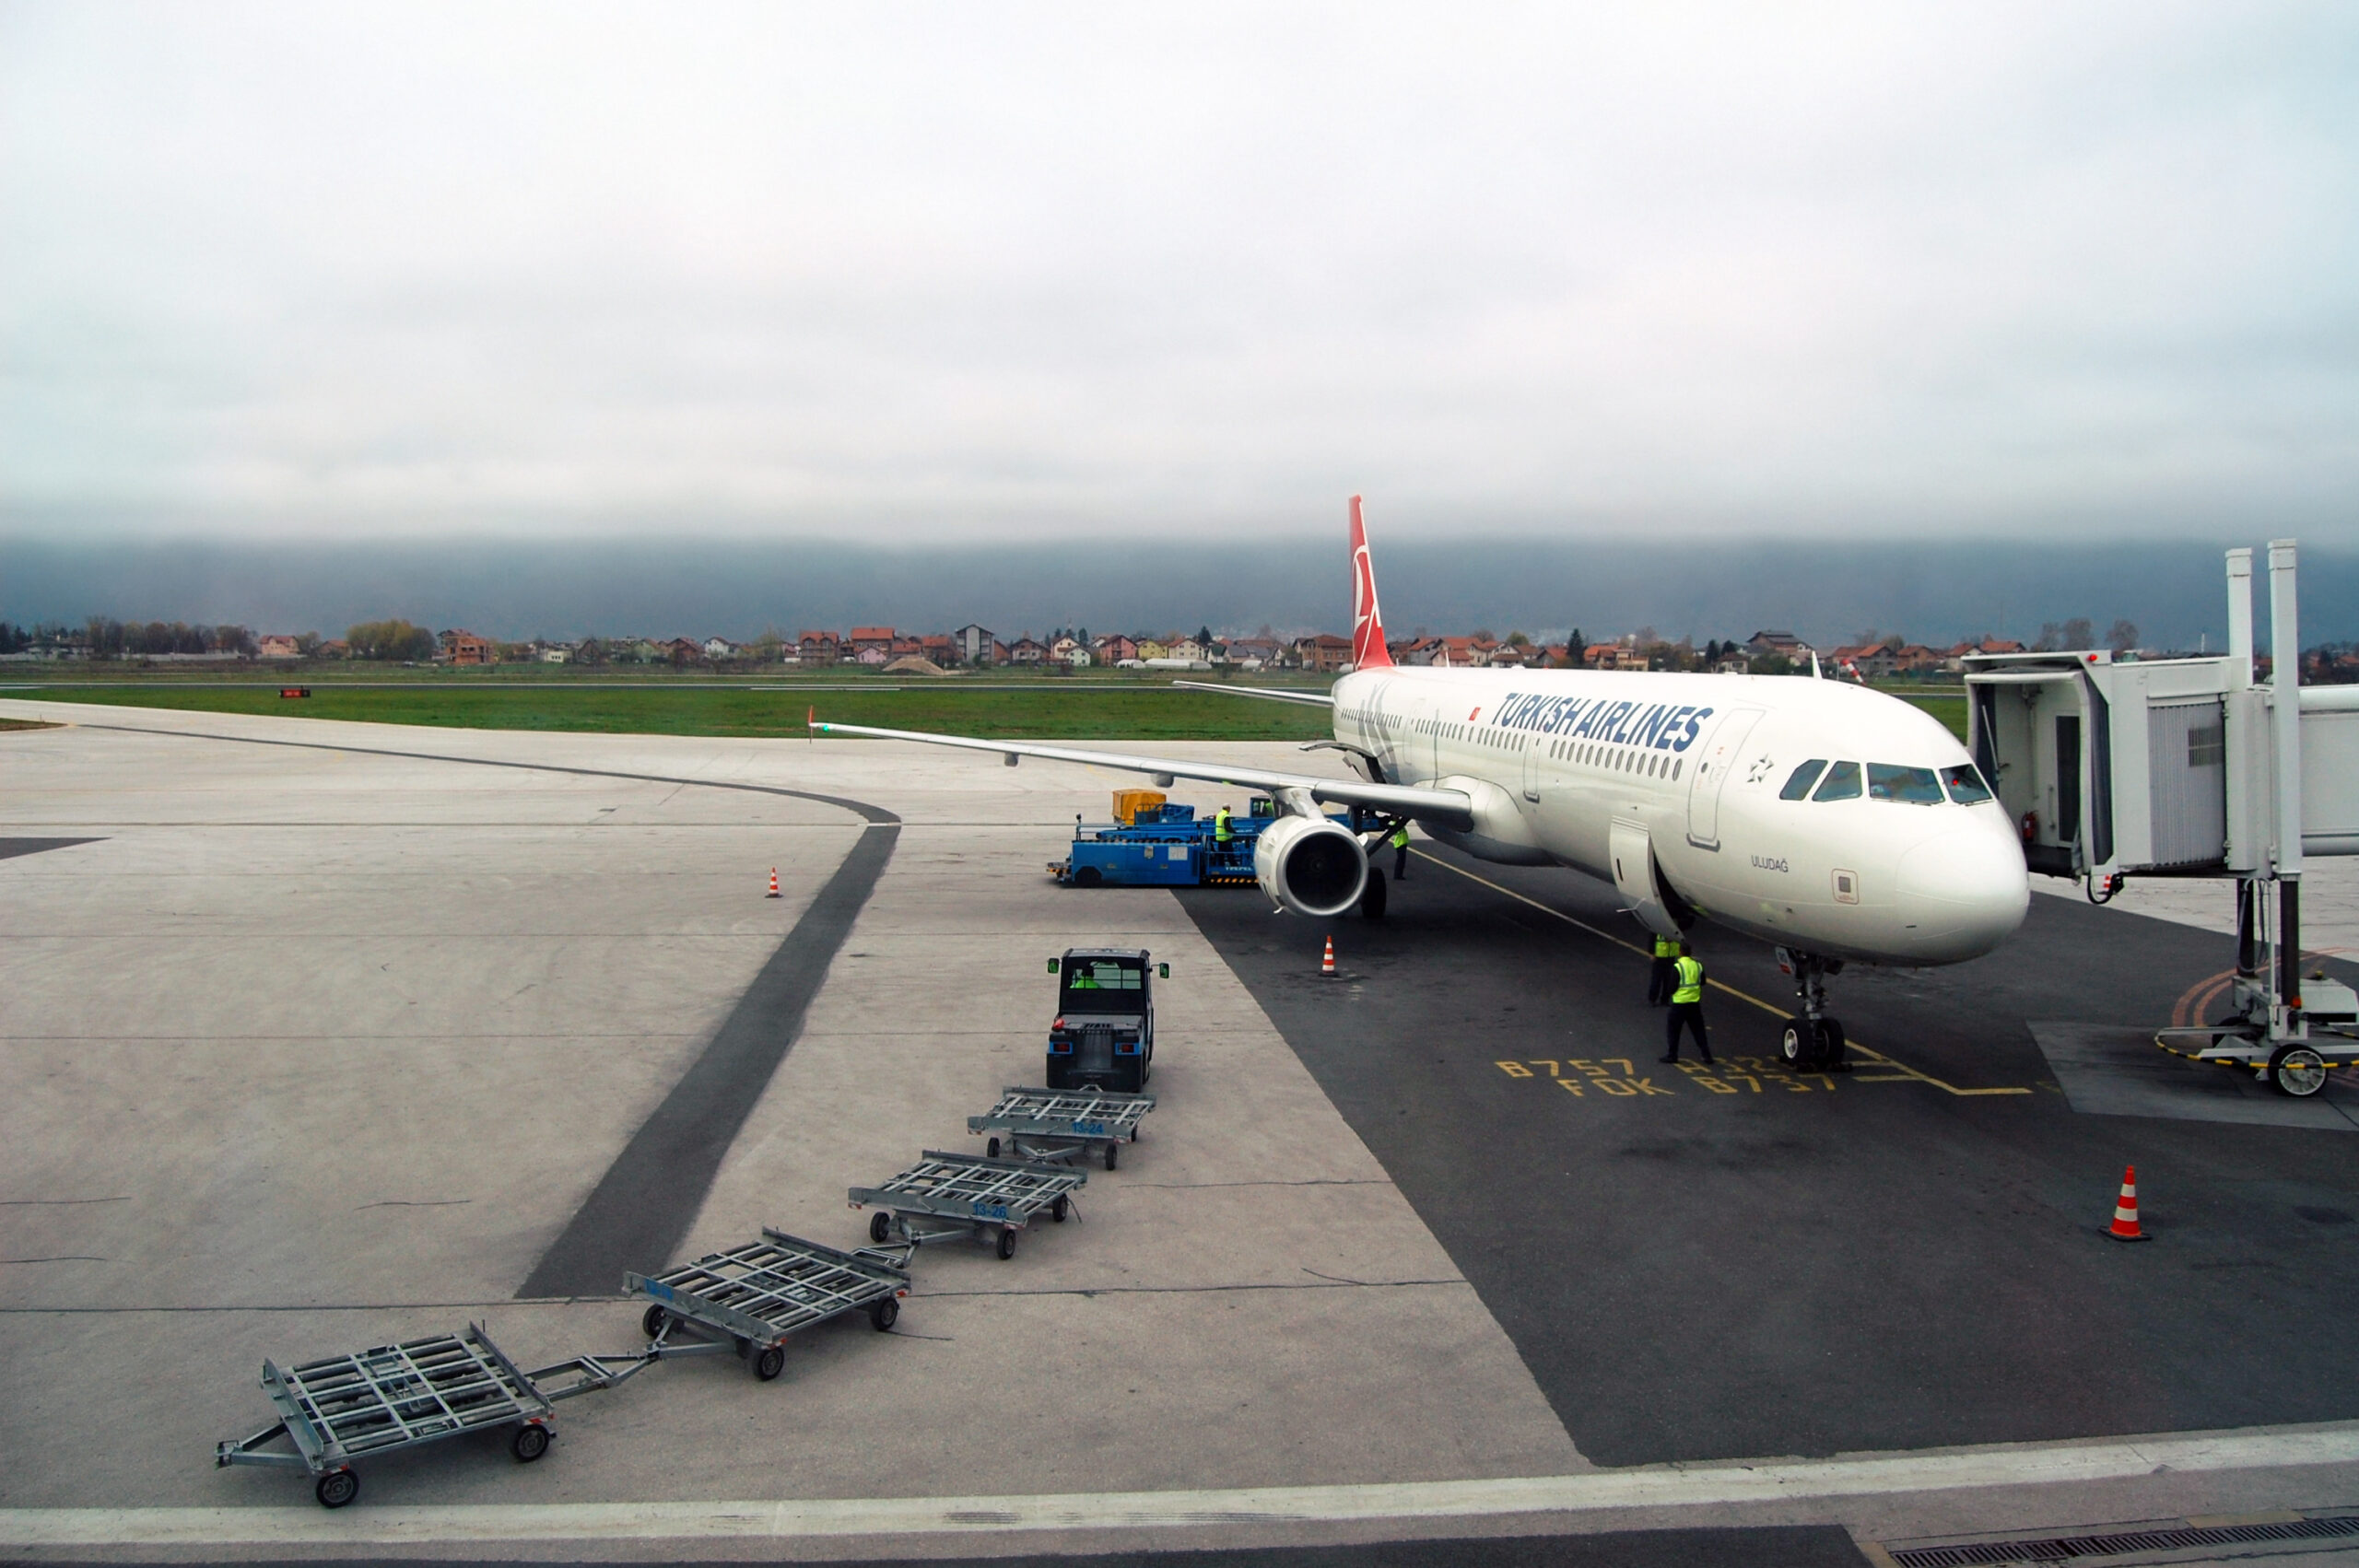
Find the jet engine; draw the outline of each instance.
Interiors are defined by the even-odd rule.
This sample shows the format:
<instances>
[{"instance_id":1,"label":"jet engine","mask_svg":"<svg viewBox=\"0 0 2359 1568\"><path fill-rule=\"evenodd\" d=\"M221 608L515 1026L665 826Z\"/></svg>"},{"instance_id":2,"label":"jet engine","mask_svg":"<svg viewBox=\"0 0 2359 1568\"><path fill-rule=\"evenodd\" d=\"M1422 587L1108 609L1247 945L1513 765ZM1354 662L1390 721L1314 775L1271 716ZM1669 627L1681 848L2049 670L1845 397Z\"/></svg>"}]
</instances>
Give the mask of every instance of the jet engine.
<instances>
[{"instance_id":1,"label":"jet engine","mask_svg":"<svg viewBox=\"0 0 2359 1568\"><path fill-rule=\"evenodd\" d=\"M1326 815L1287 814L1278 818L1257 836L1254 857L1256 875L1262 887L1277 904L1298 914L1323 917L1343 913L1358 904L1368 872L1367 859L1356 836Z\"/></svg>"}]
</instances>

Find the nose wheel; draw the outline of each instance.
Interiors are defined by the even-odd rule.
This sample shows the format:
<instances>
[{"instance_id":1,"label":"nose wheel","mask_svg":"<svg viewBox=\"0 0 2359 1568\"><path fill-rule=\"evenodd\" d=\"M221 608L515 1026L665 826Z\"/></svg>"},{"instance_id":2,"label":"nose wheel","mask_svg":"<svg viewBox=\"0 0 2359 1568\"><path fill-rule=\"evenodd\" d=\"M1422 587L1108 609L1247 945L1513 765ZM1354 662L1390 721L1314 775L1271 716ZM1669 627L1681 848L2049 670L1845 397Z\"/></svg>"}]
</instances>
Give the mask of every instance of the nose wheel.
<instances>
[{"instance_id":1,"label":"nose wheel","mask_svg":"<svg viewBox=\"0 0 2359 1568\"><path fill-rule=\"evenodd\" d=\"M1843 962L1781 947L1777 950L1779 968L1795 979L1801 1010L1788 1020L1781 1035L1779 1052L1782 1062L1790 1070L1814 1071L1845 1071L1845 1036L1840 1023L1826 1012L1825 979L1840 971Z\"/></svg>"},{"instance_id":2,"label":"nose wheel","mask_svg":"<svg viewBox=\"0 0 2359 1568\"><path fill-rule=\"evenodd\" d=\"M1799 1015L1789 1018L1782 1033L1779 1057L1786 1066L1797 1071L1825 1071L1842 1065L1846 1041L1839 1021L1828 1016L1814 1020Z\"/></svg>"}]
</instances>

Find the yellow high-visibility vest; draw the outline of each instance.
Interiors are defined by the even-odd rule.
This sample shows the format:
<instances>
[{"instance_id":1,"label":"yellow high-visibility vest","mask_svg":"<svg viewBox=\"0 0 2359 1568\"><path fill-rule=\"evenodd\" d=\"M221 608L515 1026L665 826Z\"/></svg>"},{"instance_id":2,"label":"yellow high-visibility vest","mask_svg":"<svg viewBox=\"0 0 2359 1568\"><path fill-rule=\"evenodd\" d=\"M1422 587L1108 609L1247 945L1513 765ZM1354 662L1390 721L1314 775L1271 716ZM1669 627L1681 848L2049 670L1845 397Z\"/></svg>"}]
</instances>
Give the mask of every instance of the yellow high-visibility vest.
<instances>
[{"instance_id":1,"label":"yellow high-visibility vest","mask_svg":"<svg viewBox=\"0 0 2359 1568\"><path fill-rule=\"evenodd\" d=\"M1408 828L1404 825L1396 830L1390 839L1391 847L1397 849L1406 848L1409 841Z\"/></svg>"},{"instance_id":2,"label":"yellow high-visibility vest","mask_svg":"<svg viewBox=\"0 0 2359 1568\"><path fill-rule=\"evenodd\" d=\"M1673 1004L1696 1003L1700 1001L1704 980L1704 967L1699 961L1692 956L1682 956L1676 962L1677 985L1671 999Z\"/></svg>"},{"instance_id":3,"label":"yellow high-visibility vest","mask_svg":"<svg viewBox=\"0 0 2359 1568\"><path fill-rule=\"evenodd\" d=\"M1231 813L1227 807L1222 807L1216 813L1215 822L1216 841L1226 842L1232 838L1233 835L1230 827Z\"/></svg>"},{"instance_id":4,"label":"yellow high-visibility vest","mask_svg":"<svg viewBox=\"0 0 2359 1568\"><path fill-rule=\"evenodd\" d=\"M1654 956L1658 959L1665 959L1674 957L1678 952L1676 940L1657 934L1654 938Z\"/></svg>"}]
</instances>

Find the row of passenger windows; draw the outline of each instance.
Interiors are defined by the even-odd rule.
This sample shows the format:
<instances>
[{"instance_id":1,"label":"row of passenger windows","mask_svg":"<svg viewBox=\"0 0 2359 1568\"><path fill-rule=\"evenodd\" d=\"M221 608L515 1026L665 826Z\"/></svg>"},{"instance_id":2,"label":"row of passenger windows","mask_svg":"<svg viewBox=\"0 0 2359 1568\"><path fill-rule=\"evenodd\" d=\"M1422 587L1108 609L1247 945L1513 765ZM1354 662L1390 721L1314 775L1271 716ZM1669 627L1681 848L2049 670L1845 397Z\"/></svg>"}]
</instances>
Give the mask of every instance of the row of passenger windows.
<instances>
[{"instance_id":1,"label":"row of passenger windows","mask_svg":"<svg viewBox=\"0 0 2359 1568\"><path fill-rule=\"evenodd\" d=\"M1653 751L1635 751L1622 747L1566 740L1549 743L1550 755L1578 766L1600 766L1613 770L1635 772L1647 776L1677 779L1684 766L1684 759Z\"/></svg>"},{"instance_id":2,"label":"row of passenger windows","mask_svg":"<svg viewBox=\"0 0 2359 1568\"><path fill-rule=\"evenodd\" d=\"M1684 770L1684 759L1663 754L1598 743L1559 740L1546 743L1549 755L1579 765L1677 779ZM1529 739L1520 734L1480 730L1477 726L1438 720L1418 720L1414 726L1422 731L1444 739L1466 740L1507 749L1524 750Z\"/></svg>"},{"instance_id":3,"label":"row of passenger windows","mask_svg":"<svg viewBox=\"0 0 2359 1568\"><path fill-rule=\"evenodd\" d=\"M1783 801L1841 801L1860 798L1936 806L1947 799L1962 805L1990 801L1992 795L1976 767L1970 763L1938 769L1909 766L1869 763L1863 766L1857 762L1811 759L1797 766L1779 793Z\"/></svg>"}]
</instances>

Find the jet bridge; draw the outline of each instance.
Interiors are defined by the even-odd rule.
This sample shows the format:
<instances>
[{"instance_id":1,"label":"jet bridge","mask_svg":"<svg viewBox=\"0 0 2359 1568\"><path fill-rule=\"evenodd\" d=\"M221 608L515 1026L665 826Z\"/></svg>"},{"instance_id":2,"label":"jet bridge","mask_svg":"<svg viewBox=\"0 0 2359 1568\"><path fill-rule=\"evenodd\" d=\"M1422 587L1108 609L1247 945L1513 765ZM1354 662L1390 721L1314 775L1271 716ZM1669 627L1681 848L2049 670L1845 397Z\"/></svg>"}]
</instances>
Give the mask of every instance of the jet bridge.
<instances>
[{"instance_id":1,"label":"jet bridge","mask_svg":"<svg viewBox=\"0 0 2359 1568\"><path fill-rule=\"evenodd\" d=\"M2293 1093L2314 1093L2324 1082L2323 1064L2359 1059L2359 1006L2349 988L2299 971L2299 885L2306 856L2359 854L2359 686L2300 688L2294 542L2275 541L2268 547L2272 636L2272 679L2255 681L2251 550L2226 553L2231 646L2224 657L2138 661L2083 651L1968 656L1969 748L2019 828L2031 872L2083 882L2093 903L2108 901L2130 875L2234 878L2238 916L2238 969L2230 1020L2188 1033L2190 1056L2259 1066Z\"/></svg>"}]
</instances>

